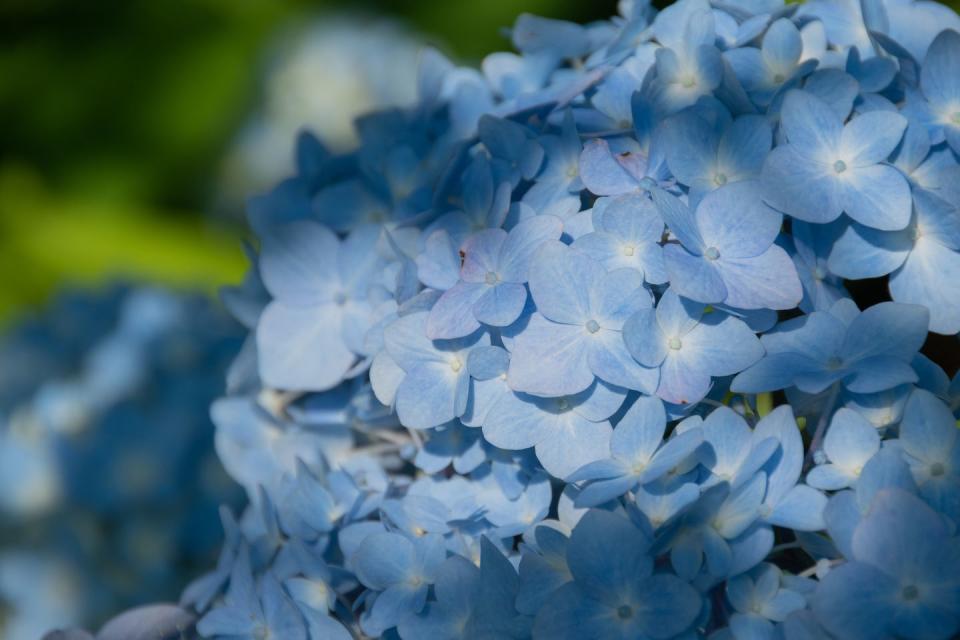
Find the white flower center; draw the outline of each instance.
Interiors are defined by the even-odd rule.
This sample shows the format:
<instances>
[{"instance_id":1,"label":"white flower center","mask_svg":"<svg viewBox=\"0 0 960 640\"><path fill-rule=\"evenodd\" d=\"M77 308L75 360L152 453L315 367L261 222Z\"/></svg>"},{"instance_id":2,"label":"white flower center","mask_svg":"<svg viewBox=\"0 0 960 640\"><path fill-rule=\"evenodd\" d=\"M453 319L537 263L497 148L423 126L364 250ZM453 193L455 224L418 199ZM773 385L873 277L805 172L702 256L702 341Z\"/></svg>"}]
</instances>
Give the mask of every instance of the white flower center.
<instances>
[{"instance_id":1,"label":"white flower center","mask_svg":"<svg viewBox=\"0 0 960 640\"><path fill-rule=\"evenodd\" d=\"M720 258L720 254L719 250L715 247L711 246L705 250L704 255L709 261L714 261Z\"/></svg>"},{"instance_id":2,"label":"white flower center","mask_svg":"<svg viewBox=\"0 0 960 640\"><path fill-rule=\"evenodd\" d=\"M623 246L622 252L624 256L630 257L635 254L635 246L627 244Z\"/></svg>"},{"instance_id":3,"label":"white flower center","mask_svg":"<svg viewBox=\"0 0 960 640\"><path fill-rule=\"evenodd\" d=\"M592 334L600 330L600 325L596 320L592 319L585 324L586 330Z\"/></svg>"},{"instance_id":4,"label":"white flower center","mask_svg":"<svg viewBox=\"0 0 960 640\"><path fill-rule=\"evenodd\" d=\"M485 274L485 280L486 284L491 285L496 284L499 280L498 274L492 271L490 271Z\"/></svg>"},{"instance_id":5,"label":"white flower center","mask_svg":"<svg viewBox=\"0 0 960 640\"><path fill-rule=\"evenodd\" d=\"M847 167L846 163L842 160L838 160L833 163L833 167L834 171L838 174L842 173L846 171Z\"/></svg>"},{"instance_id":6,"label":"white flower center","mask_svg":"<svg viewBox=\"0 0 960 640\"><path fill-rule=\"evenodd\" d=\"M453 357L450 361L450 366L453 372L457 373L461 371L463 364L461 360L457 357Z\"/></svg>"},{"instance_id":7,"label":"white flower center","mask_svg":"<svg viewBox=\"0 0 960 640\"><path fill-rule=\"evenodd\" d=\"M682 340L677 337L671 337L668 341L668 347L672 350L680 350L682 347Z\"/></svg>"},{"instance_id":8,"label":"white flower center","mask_svg":"<svg viewBox=\"0 0 960 640\"><path fill-rule=\"evenodd\" d=\"M725 185L728 181L727 176L723 173L717 173L714 178L714 182L717 186L721 186Z\"/></svg>"}]
</instances>

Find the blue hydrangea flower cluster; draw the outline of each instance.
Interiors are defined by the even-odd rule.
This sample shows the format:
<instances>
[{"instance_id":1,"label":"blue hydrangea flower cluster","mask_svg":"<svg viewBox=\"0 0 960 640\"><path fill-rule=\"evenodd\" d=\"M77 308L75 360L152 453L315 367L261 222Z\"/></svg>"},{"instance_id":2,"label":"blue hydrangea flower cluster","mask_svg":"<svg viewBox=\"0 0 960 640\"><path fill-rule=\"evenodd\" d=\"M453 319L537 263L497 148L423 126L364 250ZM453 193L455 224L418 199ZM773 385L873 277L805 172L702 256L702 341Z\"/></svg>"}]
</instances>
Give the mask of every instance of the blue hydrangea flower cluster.
<instances>
[{"instance_id":1,"label":"blue hydrangea flower cluster","mask_svg":"<svg viewBox=\"0 0 960 640\"><path fill-rule=\"evenodd\" d=\"M182 585L215 558L221 539L218 504L242 504L242 497L219 465L213 447L213 426L204 407L224 389L223 376L242 339L237 324L203 297L178 294L159 289L118 286L104 292L69 291L39 313L12 326L0 338L0 636L7 640L37 640L51 627L97 623L122 608L150 600L175 597Z\"/></svg>"},{"instance_id":2,"label":"blue hydrangea flower cluster","mask_svg":"<svg viewBox=\"0 0 960 640\"><path fill-rule=\"evenodd\" d=\"M642 0L622 0L618 17L585 26L523 14L509 33L517 53L492 53L478 71L455 67L434 51L423 55L417 107L376 112L358 120L359 149L332 155L309 133L299 137L296 174L250 203L250 222L260 241L247 281L225 295L251 334L231 376L231 393L213 405L220 457L252 502L237 520L226 519L228 541L216 569L187 588L182 605L198 613L198 634L210 638L596 639L943 638L960 632L960 384L920 351L930 332L951 336L960 330L960 17L939 4L906 0L812 0L797 6L774 0L682 0L658 13ZM891 300L860 307L846 288L864 278L884 278Z\"/></svg>"}]
</instances>

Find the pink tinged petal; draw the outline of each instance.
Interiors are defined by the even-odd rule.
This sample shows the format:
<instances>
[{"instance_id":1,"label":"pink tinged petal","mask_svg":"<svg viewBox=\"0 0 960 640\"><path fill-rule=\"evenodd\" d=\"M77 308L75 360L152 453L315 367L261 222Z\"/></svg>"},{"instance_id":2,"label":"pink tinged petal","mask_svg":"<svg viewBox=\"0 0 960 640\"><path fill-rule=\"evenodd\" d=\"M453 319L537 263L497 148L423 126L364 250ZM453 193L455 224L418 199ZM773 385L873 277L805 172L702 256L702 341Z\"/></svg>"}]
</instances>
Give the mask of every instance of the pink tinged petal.
<instances>
[{"instance_id":1,"label":"pink tinged petal","mask_svg":"<svg viewBox=\"0 0 960 640\"><path fill-rule=\"evenodd\" d=\"M473 312L474 305L491 287L483 283L461 282L444 292L429 313L426 324L426 335L430 340L451 339L466 336L478 329L480 324Z\"/></svg>"},{"instance_id":2,"label":"pink tinged petal","mask_svg":"<svg viewBox=\"0 0 960 640\"><path fill-rule=\"evenodd\" d=\"M874 165L865 167L851 168L847 170L848 174L840 180L841 190L841 200L843 209L850 217L866 226L882 230L893 231L903 229L911 222L912 202L909 184L901 173L895 168L885 165Z\"/></svg>"},{"instance_id":3,"label":"pink tinged petal","mask_svg":"<svg viewBox=\"0 0 960 640\"><path fill-rule=\"evenodd\" d=\"M796 308L802 298L802 287L794 265L788 254L778 246L774 245L758 256L749 258L724 260L717 261L717 267L728 294L723 302L733 307L744 309L758 309L767 308L776 310Z\"/></svg>"},{"instance_id":4,"label":"pink tinged petal","mask_svg":"<svg viewBox=\"0 0 960 640\"><path fill-rule=\"evenodd\" d=\"M588 349L587 345L588 331L581 325L565 325L552 322L538 313L534 313L524 331L515 338L507 380L513 390L549 397L571 395L584 390L593 382L594 376L587 363Z\"/></svg>"},{"instance_id":5,"label":"pink tinged petal","mask_svg":"<svg viewBox=\"0 0 960 640\"><path fill-rule=\"evenodd\" d=\"M466 282L479 283L485 282L488 273L496 273L499 265L498 257L502 246L507 238L507 232L501 229L485 229L472 235L465 240L460 248L463 258L463 264L461 270L461 279Z\"/></svg>"},{"instance_id":6,"label":"pink tinged petal","mask_svg":"<svg viewBox=\"0 0 960 640\"><path fill-rule=\"evenodd\" d=\"M291 307L275 300L266 307L260 318L256 333L259 358L260 375L266 385L277 389L321 391L329 389L339 384L356 358L344 342L341 332L341 316L332 305L321 307Z\"/></svg>"}]
</instances>

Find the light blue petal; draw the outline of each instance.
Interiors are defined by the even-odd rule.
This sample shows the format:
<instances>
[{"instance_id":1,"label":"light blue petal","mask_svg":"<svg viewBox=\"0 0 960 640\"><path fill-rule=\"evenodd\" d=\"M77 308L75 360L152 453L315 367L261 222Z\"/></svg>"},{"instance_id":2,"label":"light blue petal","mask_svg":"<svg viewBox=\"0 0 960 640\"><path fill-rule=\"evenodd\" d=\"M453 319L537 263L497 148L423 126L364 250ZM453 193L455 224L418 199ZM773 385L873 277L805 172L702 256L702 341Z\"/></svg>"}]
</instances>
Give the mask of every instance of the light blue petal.
<instances>
[{"instance_id":1,"label":"light blue petal","mask_svg":"<svg viewBox=\"0 0 960 640\"><path fill-rule=\"evenodd\" d=\"M471 376L478 380L489 380L507 372L509 364L509 353L501 347L493 346L482 346L471 350L467 359L467 369Z\"/></svg>"},{"instance_id":2,"label":"light blue petal","mask_svg":"<svg viewBox=\"0 0 960 640\"><path fill-rule=\"evenodd\" d=\"M723 376L736 374L758 361L764 354L764 350L759 340L744 322L725 314L712 314L682 338L681 354L691 365L712 376ZM710 317L720 315L720 318Z\"/></svg>"},{"instance_id":3,"label":"light blue petal","mask_svg":"<svg viewBox=\"0 0 960 640\"><path fill-rule=\"evenodd\" d=\"M624 325L622 333L623 339L630 353L638 362L648 367L658 367L663 361L667 354L667 338L661 330L657 318L657 312L653 309L643 309L631 316Z\"/></svg>"},{"instance_id":4,"label":"light blue petal","mask_svg":"<svg viewBox=\"0 0 960 640\"><path fill-rule=\"evenodd\" d=\"M694 112L685 112L666 121L659 130L658 135L665 151L668 166L673 174L681 184L701 189L709 188L712 181L719 139L716 129Z\"/></svg>"},{"instance_id":5,"label":"light blue petal","mask_svg":"<svg viewBox=\"0 0 960 640\"><path fill-rule=\"evenodd\" d=\"M831 570L820 583L813 597L812 606L816 618L828 631L841 637L859 640L869 640L888 636L892 617L892 608L888 605L895 599L896 583L880 571L866 564L856 562L844 564Z\"/></svg>"},{"instance_id":6,"label":"light blue petal","mask_svg":"<svg viewBox=\"0 0 960 640\"><path fill-rule=\"evenodd\" d=\"M323 391L331 388L340 383L356 357L347 347L342 337L342 326L340 314L334 305L325 305L321 307L291 307L276 299L267 306L261 315L256 332L260 376L265 384L277 389Z\"/></svg>"},{"instance_id":7,"label":"light blue petal","mask_svg":"<svg viewBox=\"0 0 960 640\"><path fill-rule=\"evenodd\" d=\"M602 215L602 225L603 229L624 239L638 243L647 242L659 242L663 231L663 222L657 209L651 200L638 194L632 194L615 198L609 202Z\"/></svg>"},{"instance_id":8,"label":"light blue petal","mask_svg":"<svg viewBox=\"0 0 960 640\"><path fill-rule=\"evenodd\" d=\"M816 531L823 530L826 526L823 516L827 501L825 494L805 485L797 485L783 496L765 519L768 523L778 526L790 528L799 531Z\"/></svg>"},{"instance_id":9,"label":"light blue petal","mask_svg":"<svg viewBox=\"0 0 960 640\"><path fill-rule=\"evenodd\" d=\"M414 546L404 535L384 532L367 536L351 558L351 565L359 580L367 587L377 590L382 590L407 580L414 565Z\"/></svg>"},{"instance_id":10,"label":"light blue petal","mask_svg":"<svg viewBox=\"0 0 960 640\"><path fill-rule=\"evenodd\" d=\"M882 230L893 231L906 228L910 221L912 209L912 202L909 185L901 173L893 167L884 165L875 165L848 169L848 176L840 182L842 189L841 201L844 210L850 217L866 226Z\"/></svg>"},{"instance_id":11,"label":"light blue petal","mask_svg":"<svg viewBox=\"0 0 960 640\"><path fill-rule=\"evenodd\" d=\"M872 502L869 511L855 530L853 538L853 551L857 560L877 567L891 576L916 580L933 567L924 564L937 554L937 547L948 544L947 529L941 516L918 497L900 489L887 489L877 493ZM922 547L918 549L917 541L924 541Z\"/></svg>"},{"instance_id":12,"label":"light blue petal","mask_svg":"<svg viewBox=\"0 0 960 640\"><path fill-rule=\"evenodd\" d=\"M591 371L600 379L615 386L651 393L655 390L658 377L657 370L640 365L630 354L620 332L602 329L586 340L588 352L587 361Z\"/></svg>"},{"instance_id":13,"label":"light blue petal","mask_svg":"<svg viewBox=\"0 0 960 640\"><path fill-rule=\"evenodd\" d=\"M920 80L923 91L928 100L937 104L955 104L960 98L960 82L956 75L956 61L960 55L960 34L953 30L945 30L938 35L928 49L926 57L922 66Z\"/></svg>"},{"instance_id":14,"label":"light blue petal","mask_svg":"<svg viewBox=\"0 0 960 640\"><path fill-rule=\"evenodd\" d=\"M568 412L563 419L556 422L553 432L536 444L535 449L538 459L546 471L557 478L564 479L578 469L590 462L609 457L609 442L613 431L609 422L591 422L580 416L575 412Z\"/></svg>"},{"instance_id":15,"label":"light blue petal","mask_svg":"<svg viewBox=\"0 0 960 640\"><path fill-rule=\"evenodd\" d=\"M781 111L781 126L790 144L801 154L812 157L833 153L842 133L842 121L832 109L822 100L809 92L792 90L785 97Z\"/></svg>"},{"instance_id":16,"label":"light blue petal","mask_svg":"<svg viewBox=\"0 0 960 640\"><path fill-rule=\"evenodd\" d=\"M619 195L633 192L638 189L638 184L634 177L615 158L607 142L602 139L592 139L585 144L579 160L579 173L584 185L589 191L598 196L609 195Z\"/></svg>"},{"instance_id":17,"label":"light blue petal","mask_svg":"<svg viewBox=\"0 0 960 640\"><path fill-rule=\"evenodd\" d=\"M519 450L531 447L549 434L552 422L556 421L556 416L542 410L530 398L511 393L503 398L489 410L483 424L483 434L488 441L498 447L510 450Z\"/></svg>"},{"instance_id":18,"label":"light blue petal","mask_svg":"<svg viewBox=\"0 0 960 640\"><path fill-rule=\"evenodd\" d=\"M851 322L840 350L841 355L846 362L877 355L888 355L907 361L920 349L926 337L928 311L922 306L887 302L883 302L865 310Z\"/></svg>"},{"instance_id":19,"label":"light blue petal","mask_svg":"<svg viewBox=\"0 0 960 640\"><path fill-rule=\"evenodd\" d=\"M549 215L539 215L522 221L512 230L500 249L499 256L499 272L502 279L508 282L522 283L527 281L530 263L537 249L546 241L560 239L564 223L559 218Z\"/></svg>"},{"instance_id":20,"label":"light blue petal","mask_svg":"<svg viewBox=\"0 0 960 640\"><path fill-rule=\"evenodd\" d=\"M831 272L848 279L859 279L877 277L888 274L900 267L907 258L914 245L914 241L911 230L888 232L880 231L856 224L847 227L836 241L830 253L828 267Z\"/></svg>"},{"instance_id":21,"label":"light blue petal","mask_svg":"<svg viewBox=\"0 0 960 640\"><path fill-rule=\"evenodd\" d=\"M709 261L703 257L694 255L683 248L674 244L668 244L664 249L664 261L670 279L671 289L680 295L699 302L708 303L719 303L727 299L728 291L714 262Z\"/></svg>"},{"instance_id":22,"label":"light blue petal","mask_svg":"<svg viewBox=\"0 0 960 640\"><path fill-rule=\"evenodd\" d=\"M306 221L298 221L281 225L268 226L261 231L261 252L259 262L259 273L268 291L275 297L297 305L310 305L331 300L339 285L337 262L340 245L336 235L323 225Z\"/></svg>"},{"instance_id":23,"label":"light blue petal","mask_svg":"<svg viewBox=\"0 0 960 640\"><path fill-rule=\"evenodd\" d=\"M907 119L898 113L882 111L872 111L855 117L845 126L840 138L839 154L851 167L862 167L885 161L893 152L902 138L907 125Z\"/></svg>"},{"instance_id":24,"label":"light blue petal","mask_svg":"<svg viewBox=\"0 0 960 640\"><path fill-rule=\"evenodd\" d=\"M799 30L788 18L781 18L772 23L763 38L762 51L764 59L768 66L777 73L793 70L800 58L803 46Z\"/></svg>"},{"instance_id":25,"label":"light blue petal","mask_svg":"<svg viewBox=\"0 0 960 640\"><path fill-rule=\"evenodd\" d=\"M921 238L918 242L900 270L890 277L889 287L892 298L898 302L923 305L930 311L930 330L937 333L952 335L960 332L960 253L945 247L935 241Z\"/></svg>"},{"instance_id":26,"label":"light blue petal","mask_svg":"<svg viewBox=\"0 0 960 640\"><path fill-rule=\"evenodd\" d=\"M692 626L700 612L702 604L701 596L691 585L675 576L667 574L658 574L644 581L634 589L633 595L643 604L643 612L638 621L639 630L648 638L665 638L677 636Z\"/></svg>"},{"instance_id":27,"label":"light blue petal","mask_svg":"<svg viewBox=\"0 0 960 640\"><path fill-rule=\"evenodd\" d=\"M652 462L643 470L638 479L639 483L647 484L659 478L690 457L703 442L702 432L698 429L692 429L681 433L673 435L654 456Z\"/></svg>"},{"instance_id":28,"label":"light blue petal","mask_svg":"<svg viewBox=\"0 0 960 640\"><path fill-rule=\"evenodd\" d=\"M557 241L551 241L542 245L535 255L529 271L529 282L531 294L540 314L555 322L582 325L590 319L590 293L605 272L601 265L584 254Z\"/></svg>"},{"instance_id":29,"label":"light blue petal","mask_svg":"<svg viewBox=\"0 0 960 640\"><path fill-rule=\"evenodd\" d=\"M769 248L779 233L782 221L782 216L762 202L758 183L751 181L743 181L724 186L706 195L697 207L695 218L705 246L717 248L721 258L743 258L757 256Z\"/></svg>"},{"instance_id":30,"label":"light blue petal","mask_svg":"<svg viewBox=\"0 0 960 640\"><path fill-rule=\"evenodd\" d=\"M924 389L915 389L906 403L900 427L900 442L907 453L922 461L930 463L938 462L946 463L956 445L959 431L948 407L934 395Z\"/></svg>"},{"instance_id":31,"label":"light blue petal","mask_svg":"<svg viewBox=\"0 0 960 640\"><path fill-rule=\"evenodd\" d=\"M448 422L464 412L469 384L469 375L464 364L459 372L453 371L451 365L438 362L425 362L409 370L397 390L396 399L397 416L402 424L411 428L422 429L433 427Z\"/></svg>"},{"instance_id":32,"label":"light blue petal","mask_svg":"<svg viewBox=\"0 0 960 640\"><path fill-rule=\"evenodd\" d=\"M785 251L777 245L773 245L763 253L755 257L722 259L715 262L716 267L728 293L722 302L733 307L749 310L766 308L776 310L791 309L798 305L802 297L802 287L793 262Z\"/></svg>"},{"instance_id":33,"label":"light blue petal","mask_svg":"<svg viewBox=\"0 0 960 640\"><path fill-rule=\"evenodd\" d=\"M830 222L837 218L843 210L842 191L838 182L831 174L828 166L813 161L803 155L792 145L782 145L777 147L767 156L762 172L763 197L766 202L775 208L799 220L821 224Z\"/></svg>"},{"instance_id":34,"label":"light blue petal","mask_svg":"<svg viewBox=\"0 0 960 640\"><path fill-rule=\"evenodd\" d=\"M652 306L651 296L643 286L643 277L634 269L619 269L605 274L599 281L595 282L594 287L590 292L590 302L591 318L597 321L602 328L616 331L620 331L628 318L638 311Z\"/></svg>"},{"instance_id":35,"label":"light blue petal","mask_svg":"<svg viewBox=\"0 0 960 640\"><path fill-rule=\"evenodd\" d=\"M595 377L588 365L590 333L581 325L558 324L547 319L538 313L534 313L525 329L514 341L507 381L514 390L549 397L575 394L589 387Z\"/></svg>"},{"instance_id":36,"label":"light blue petal","mask_svg":"<svg viewBox=\"0 0 960 640\"><path fill-rule=\"evenodd\" d=\"M464 281L474 283L482 283L486 281L488 274L497 272L499 267L499 257L500 251L507 237L507 232L498 228L481 230L469 236L461 245L460 250L463 259L460 278Z\"/></svg>"},{"instance_id":37,"label":"light blue petal","mask_svg":"<svg viewBox=\"0 0 960 640\"><path fill-rule=\"evenodd\" d=\"M441 229L430 234L424 244L423 252L416 257L417 269L417 276L423 284L439 291L444 291L455 285L460 278L460 257L457 252L457 248L450 236L445 230Z\"/></svg>"},{"instance_id":38,"label":"light blue petal","mask_svg":"<svg viewBox=\"0 0 960 640\"><path fill-rule=\"evenodd\" d=\"M611 442L611 453L617 458L627 462L635 462L648 463L662 442L666 426L666 413L662 402L657 398L641 395L634 403L620 421L615 429Z\"/></svg>"},{"instance_id":39,"label":"light blue petal","mask_svg":"<svg viewBox=\"0 0 960 640\"><path fill-rule=\"evenodd\" d=\"M691 368L690 364L681 356L668 352L668 355L660 367L660 375L656 393L662 399L673 404L684 405L699 402L710 390L711 378L707 373L695 368Z\"/></svg>"},{"instance_id":40,"label":"light blue petal","mask_svg":"<svg viewBox=\"0 0 960 640\"><path fill-rule=\"evenodd\" d=\"M567 548L567 562L577 585L593 598L614 602L623 597L624 588L632 582L641 581L652 572L653 562L648 553L650 542L629 520L620 515L606 511L592 509L584 515L572 532ZM618 549L615 555L610 553L610 549Z\"/></svg>"},{"instance_id":41,"label":"light blue petal","mask_svg":"<svg viewBox=\"0 0 960 640\"><path fill-rule=\"evenodd\" d=\"M699 231L695 217L689 207L674 196L662 190L654 189L651 193L651 197L656 205L661 217L669 228L671 233L689 250L698 254L704 250L705 246Z\"/></svg>"},{"instance_id":42,"label":"light blue petal","mask_svg":"<svg viewBox=\"0 0 960 640\"><path fill-rule=\"evenodd\" d=\"M443 293L430 312L426 324L426 336L432 340L463 338L480 328L480 324L473 312L474 304L492 288L482 283L471 283L461 281Z\"/></svg>"},{"instance_id":43,"label":"light blue petal","mask_svg":"<svg viewBox=\"0 0 960 640\"><path fill-rule=\"evenodd\" d=\"M866 463L880 448L880 438L876 428L860 414L855 411L845 408L839 408L833 417L823 443L824 451L830 460L845 469L851 469L862 468Z\"/></svg>"},{"instance_id":44,"label":"light blue petal","mask_svg":"<svg viewBox=\"0 0 960 640\"><path fill-rule=\"evenodd\" d=\"M763 116L745 115L736 119L721 138L717 156L718 165L723 171L730 172L726 177L731 181L759 177L764 161L771 148L772 140L772 132L769 122Z\"/></svg>"},{"instance_id":45,"label":"light blue petal","mask_svg":"<svg viewBox=\"0 0 960 640\"><path fill-rule=\"evenodd\" d=\"M492 287L488 287L483 294L472 306L472 315L481 322L488 325L500 327L509 326L522 314L527 298L526 287L522 284L505 282Z\"/></svg>"},{"instance_id":46,"label":"light blue petal","mask_svg":"<svg viewBox=\"0 0 960 640\"><path fill-rule=\"evenodd\" d=\"M902 384L916 382L918 378L914 370L906 363L901 360L888 356L871 356L858 361L850 368L843 378L846 388L855 393L875 393L887 390ZM810 392L814 389L805 389L798 379L798 388Z\"/></svg>"}]
</instances>

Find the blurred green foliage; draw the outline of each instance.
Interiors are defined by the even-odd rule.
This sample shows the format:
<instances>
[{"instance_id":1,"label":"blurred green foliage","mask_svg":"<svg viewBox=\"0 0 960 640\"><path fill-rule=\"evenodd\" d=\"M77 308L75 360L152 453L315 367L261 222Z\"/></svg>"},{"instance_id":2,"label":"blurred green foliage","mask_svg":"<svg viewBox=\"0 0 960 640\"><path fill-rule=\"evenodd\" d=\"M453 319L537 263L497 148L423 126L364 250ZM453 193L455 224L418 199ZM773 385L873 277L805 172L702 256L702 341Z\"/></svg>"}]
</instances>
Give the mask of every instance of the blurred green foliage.
<instances>
[{"instance_id":1,"label":"blurred green foliage","mask_svg":"<svg viewBox=\"0 0 960 640\"><path fill-rule=\"evenodd\" d=\"M214 227L207 216L222 155L256 103L264 64L263 48L280 28L329 11L344 10L397 17L458 60L476 63L485 53L509 46L501 31L522 11L583 21L603 17L615 10L614 0L587 4L573 0L488 0L484 2L416 0L365 0L351 2L292 0L107 0L0 0L0 157L0 321L18 307L42 302L55 287L74 282L88 283L113 276L138 277L175 284L208 287L239 280L244 270L240 225Z\"/></svg>"}]
</instances>

